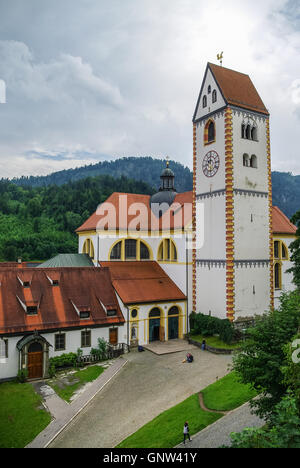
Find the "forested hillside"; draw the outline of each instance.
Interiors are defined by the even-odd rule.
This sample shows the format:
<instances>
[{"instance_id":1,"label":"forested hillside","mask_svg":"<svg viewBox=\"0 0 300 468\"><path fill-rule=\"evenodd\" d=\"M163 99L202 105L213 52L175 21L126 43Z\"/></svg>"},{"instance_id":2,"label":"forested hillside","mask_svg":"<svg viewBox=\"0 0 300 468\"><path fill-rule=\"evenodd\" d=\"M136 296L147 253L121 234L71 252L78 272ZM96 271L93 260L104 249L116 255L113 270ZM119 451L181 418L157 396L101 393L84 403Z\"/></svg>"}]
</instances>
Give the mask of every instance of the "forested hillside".
<instances>
[{"instance_id":1,"label":"forested hillside","mask_svg":"<svg viewBox=\"0 0 300 468\"><path fill-rule=\"evenodd\" d=\"M124 192L153 194L158 188L160 183L160 174L165 165L165 161L146 157L144 158L125 158L118 160L55 173L45 177L31 177L10 181L4 180L0 181L0 261L16 260L19 256L24 260L43 260L60 253L67 252L71 253L77 251L77 237L74 233L75 229L81 225L110 194L116 191ZM300 208L300 176L294 176L288 173L273 172L272 176L273 184L273 204L278 206L290 219ZM175 174L175 186L178 192L192 190L192 172L186 167L171 161L170 166ZM95 177L98 171L102 174Z\"/></svg>"},{"instance_id":2,"label":"forested hillside","mask_svg":"<svg viewBox=\"0 0 300 468\"><path fill-rule=\"evenodd\" d=\"M37 177L23 177L13 181L18 185L30 187L41 187L54 184L61 185L71 181L74 182L89 177L93 177L106 174L114 178L118 178L122 176L139 181L143 181L156 190L159 187L161 170L165 167L165 161L148 157L130 157L111 161L100 162L96 164L57 172L47 176ZM289 218L300 209L300 176L294 176L289 173L272 172L273 188L273 204L278 206ZM193 176L189 168L170 160L170 167L173 171L175 175L175 186L178 192L182 192L192 190Z\"/></svg>"},{"instance_id":3,"label":"forested hillside","mask_svg":"<svg viewBox=\"0 0 300 468\"><path fill-rule=\"evenodd\" d=\"M161 171L166 167L166 161L149 157L129 157L115 160L116 161L106 161L73 169L60 171L47 176L35 177L23 177L19 179L14 179L13 182L19 185L33 187L52 185L52 184L61 185L71 181L76 181L88 177L94 177L100 175L110 175L111 177L118 178L122 176L139 181L143 181L148 184L156 190L159 188ZM170 167L173 171L175 176L175 187L178 192L182 192L192 190L193 179L192 172L181 164L170 160Z\"/></svg>"},{"instance_id":4,"label":"forested hillside","mask_svg":"<svg viewBox=\"0 0 300 468\"><path fill-rule=\"evenodd\" d=\"M298 211L300 210L300 175L294 176L290 173L272 172L273 196L273 205L277 206L290 218Z\"/></svg>"},{"instance_id":5,"label":"forested hillside","mask_svg":"<svg viewBox=\"0 0 300 468\"><path fill-rule=\"evenodd\" d=\"M24 260L42 260L47 259L59 253L77 253L77 237L74 230L82 224L96 209L99 203L104 202L114 191L148 194L152 194L153 190L145 183L132 180L122 177L115 179L109 176L99 176L94 178L88 178L66 184L59 187L55 186L39 187L22 187L6 181L0 181L0 261L15 261L19 256Z\"/></svg>"}]
</instances>

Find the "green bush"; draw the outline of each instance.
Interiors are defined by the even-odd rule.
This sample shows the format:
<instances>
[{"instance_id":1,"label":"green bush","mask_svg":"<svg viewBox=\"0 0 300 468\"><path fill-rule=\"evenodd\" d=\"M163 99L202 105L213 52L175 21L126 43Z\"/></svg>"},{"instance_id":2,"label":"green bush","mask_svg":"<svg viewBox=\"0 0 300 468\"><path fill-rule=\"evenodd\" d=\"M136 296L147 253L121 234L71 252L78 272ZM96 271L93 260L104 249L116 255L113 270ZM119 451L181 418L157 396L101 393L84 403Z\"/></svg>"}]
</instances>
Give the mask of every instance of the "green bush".
<instances>
[{"instance_id":1,"label":"green bush","mask_svg":"<svg viewBox=\"0 0 300 468\"><path fill-rule=\"evenodd\" d=\"M59 368L70 367L76 366L77 362L77 357L78 357L76 353L66 353L56 357L50 358L49 362L50 366L54 366L55 369Z\"/></svg>"},{"instance_id":2,"label":"green bush","mask_svg":"<svg viewBox=\"0 0 300 468\"><path fill-rule=\"evenodd\" d=\"M19 370L17 376L17 381L20 383L25 383L27 379L28 375L28 371L25 369L21 369L23 370Z\"/></svg>"},{"instance_id":3,"label":"green bush","mask_svg":"<svg viewBox=\"0 0 300 468\"><path fill-rule=\"evenodd\" d=\"M208 336L219 335L220 339L227 344L231 344L235 338L235 332L233 324L227 319L221 319L207 315L201 314L202 313L197 314L193 312L190 317L190 328L194 334L200 334L204 336Z\"/></svg>"}]
</instances>

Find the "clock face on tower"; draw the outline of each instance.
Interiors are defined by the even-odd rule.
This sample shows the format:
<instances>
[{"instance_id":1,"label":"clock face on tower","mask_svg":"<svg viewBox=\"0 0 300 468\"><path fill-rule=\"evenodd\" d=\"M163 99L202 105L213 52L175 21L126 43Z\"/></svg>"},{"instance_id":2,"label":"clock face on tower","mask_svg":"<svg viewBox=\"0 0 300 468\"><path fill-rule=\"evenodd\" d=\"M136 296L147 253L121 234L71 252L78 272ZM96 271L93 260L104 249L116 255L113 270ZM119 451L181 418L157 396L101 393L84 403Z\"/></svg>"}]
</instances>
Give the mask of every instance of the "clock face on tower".
<instances>
[{"instance_id":1,"label":"clock face on tower","mask_svg":"<svg viewBox=\"0 0 300 468\"><path fill-rule=\"evenodd\" d=\"M202 167L203 172L206 177L213 177L218 171L220 164L220 159L218 153L214 151L210 151L205 155L203 160Z\"/></svg>"}]
</instances>

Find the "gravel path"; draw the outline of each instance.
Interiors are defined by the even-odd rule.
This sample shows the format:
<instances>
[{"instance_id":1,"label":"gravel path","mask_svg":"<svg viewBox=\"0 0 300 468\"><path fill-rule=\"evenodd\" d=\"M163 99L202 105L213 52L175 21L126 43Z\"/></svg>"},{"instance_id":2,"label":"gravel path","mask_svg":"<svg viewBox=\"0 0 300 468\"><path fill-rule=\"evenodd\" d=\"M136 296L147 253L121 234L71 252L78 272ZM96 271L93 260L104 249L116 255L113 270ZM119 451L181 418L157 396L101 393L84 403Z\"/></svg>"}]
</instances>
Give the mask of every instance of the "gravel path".
<instances>
[{"instance_id":1,"label":"gravel path","mask_svg":"<svg viewBox=\"0 0 300 468\"><path fill-rule=\"evenodd\" d=\"M228 367L232 361L232 357L227 355L216 355L191 347L195 359L192 364L182 363L187 351L166 355L158 356L148 351L141 353L134 351L126 355L127 364L117 375L86 407L53 442L49 447L112 448L162 412L181 402L187 398L228 373ZM178 421L180 428L184 422Z\"/></svg>"},{"instance_id":2,"label":"gravel path","mask_svg":"<svg viewBox=\"0 0 300 468\"><path fill-rule=\"evenodd\" d=\"M230 446L231 444L230 432L240 432L247 427L263 427L264 421L252 414L248 403L247 403L237 409L230 412L208 427L197 434L191 437L191 442L187 441L185 445L183 443L178 446L180 448L218 448L223 445Z\"/></svg>"}]
</instances>

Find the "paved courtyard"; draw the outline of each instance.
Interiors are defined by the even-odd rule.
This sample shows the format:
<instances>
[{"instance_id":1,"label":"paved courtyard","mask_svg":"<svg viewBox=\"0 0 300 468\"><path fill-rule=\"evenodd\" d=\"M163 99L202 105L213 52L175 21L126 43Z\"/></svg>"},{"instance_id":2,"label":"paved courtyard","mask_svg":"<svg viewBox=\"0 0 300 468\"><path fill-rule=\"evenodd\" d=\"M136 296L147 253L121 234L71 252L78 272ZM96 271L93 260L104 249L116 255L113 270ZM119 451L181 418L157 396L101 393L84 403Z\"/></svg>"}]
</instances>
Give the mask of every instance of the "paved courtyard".
<instances>
[{"instance_id":1,"label":"paved courtyard","mask_svg":"<svg viewBox=\"0 0 300 468\"><path fill-rule=\"evenodd\" d=\"M227 355L216 355L203 351L190 345L189 347L195 358L193 364L183 363L187 350L171 354L158 355L146 350L140 354L135 350L123 357L129 361L121 370L106 386L64 430L52 443L49 447L74 448L112 448L124 439L165 410L175 405L227 374L228 368L232 361L232 357ZM183 421L178 421L179 426L182 426Z\"/></svg>"}]
</instances>

